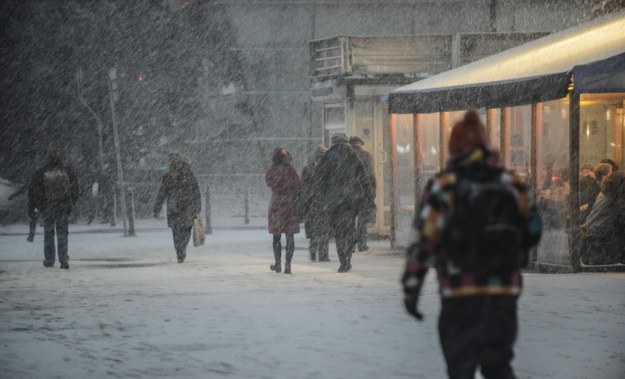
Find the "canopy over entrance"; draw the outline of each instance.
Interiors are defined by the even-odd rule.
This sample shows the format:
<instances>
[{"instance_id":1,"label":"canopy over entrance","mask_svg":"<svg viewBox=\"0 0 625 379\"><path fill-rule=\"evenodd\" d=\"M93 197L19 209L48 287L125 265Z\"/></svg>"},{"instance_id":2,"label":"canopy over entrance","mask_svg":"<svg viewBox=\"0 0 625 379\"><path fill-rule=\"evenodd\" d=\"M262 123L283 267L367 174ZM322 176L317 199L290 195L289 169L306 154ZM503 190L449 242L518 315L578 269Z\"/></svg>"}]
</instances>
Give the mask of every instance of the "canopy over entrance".
<instances>
[{"instance_id":1,"label":"canopy over entrance","mask_svg":"<svg viewBox=\"0 0 625 379\"><path fill-rule=\"evenodd\" d=\"M550 35L472 63L396 89L389 95L389 112L394 113L407 113L412 114L459 110L470 108L494 108L534 103L565 97L571 84L575 93L610 92L625 92L625 13L622 12Z\"/></svg>"}]
</instances>

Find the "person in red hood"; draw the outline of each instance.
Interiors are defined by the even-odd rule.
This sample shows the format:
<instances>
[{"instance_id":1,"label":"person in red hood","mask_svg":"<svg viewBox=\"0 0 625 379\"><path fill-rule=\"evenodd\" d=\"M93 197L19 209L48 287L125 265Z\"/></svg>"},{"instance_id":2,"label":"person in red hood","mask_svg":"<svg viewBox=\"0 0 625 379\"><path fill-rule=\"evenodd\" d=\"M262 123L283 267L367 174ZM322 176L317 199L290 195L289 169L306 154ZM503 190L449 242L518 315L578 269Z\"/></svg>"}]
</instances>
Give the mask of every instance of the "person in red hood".
<instances>
[{"instance_id":1,"label":"person in red hood","mask_svg":"<svg viewBox=\"0 0 625 379\"><path fill-rule=\"evenodd\" d=\"M517 333L517 300L522 288L521 268L528 263L528 250L539 242L542 228L533 200L528 194L522 178L504 169L499 165L498 156L487 144L485 130L476 111L468 111L462 120L455 124L450 135L449 146L450 159L445 169L428 182L414 220L415 238L407 250L406 266L401 281L405 297L404 302L407 312L419 320L423 317L417 308L419 294L430 265L435 261L442 304L438 327L441 344L449 378L473 378L478 365L484 378L515 378L511 364L513 356L513 346Z\"/></svg>"},{"instance_id":2,"label":"person in red hood","mask_svg":"<svg viewBox=\"0 0 625 379\"><path fill-rule=\"evenodd\" d=\"M299 223L296 218L295 213L295 198L303 186L297 171L291 164L291 157L289 153L286 149L279 147L274 150L272 157L272 166L266 171L266 184L272 191L268 214L268 227L269 233L273 235L273 247L275 263L269 268L277 273L281 273L281 253L282 249L281 240L281 235L285 233L286 239L286 251L284 273L291 274L291 262L294 252L294 234L300 232Z\"/></svg>"}]
</instances>

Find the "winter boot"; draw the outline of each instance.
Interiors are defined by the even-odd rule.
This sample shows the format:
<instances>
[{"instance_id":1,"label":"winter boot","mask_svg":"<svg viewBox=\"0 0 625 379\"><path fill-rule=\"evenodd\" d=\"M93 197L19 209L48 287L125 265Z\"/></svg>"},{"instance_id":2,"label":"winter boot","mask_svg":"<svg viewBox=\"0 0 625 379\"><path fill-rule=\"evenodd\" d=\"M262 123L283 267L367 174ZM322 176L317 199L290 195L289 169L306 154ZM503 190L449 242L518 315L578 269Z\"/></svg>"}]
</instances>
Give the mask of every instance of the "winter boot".
<instances>
[{"instance_id":1,"label":"winter boot","mask_svg":"<svg viewBox=\"0 0 625 379\"><path fill-rule=\"evenodd\" d=\"M353 255L353 250L350 250L347 254L345 258L345 272L350 271L352 267L351 263L352 253Z\"/></svg>"},{"instance_id":2,"label":"winter boot","mask_svg":"<svg viewBox=\"0 0 625 379\"><path fill-rule=\"evenodd\" d=\"M281 271L281 248L282 248L279 238L276 243L276 238L274 237L273 249L275 261L275 264L271 265L270 266L270 270L280 274Z\"/></svg>"},{"instance_id":3,"label":"winter boot","mask_svg":"<svg viewBox=\"0 0 625 379\"><path fill-rule=\"evenodd\" d=\"M178 263L183 263L186 257L186 251L182 251L182 252L177 253L177 259Z\"/></svg>"},{"instance_id":4,"label":"winter boot","mask_svg":"<svg viewBox=\"0 0 625 379\"><path fill-rule=\"evenodd\" d=\"M284 273L287 274L291 274L291 263L294 253L294 238L293 234L287 234L286 254L285 261L285 268Z\"/></svg>"},{"instance_id":5,"label":"winter boot","mask_svg":"<svg viewBox=\"0 0 625 379\"><path fill-rule=\"evenodd\" d=\"M347 267L344 254L339 254L340 267L338 268L338 272L341 273L347 272Z\"/></svg>"},{"instance_id":6,"label":"winter boot","mask_svg":"<svg viewBox=\"0 0 625 379\"><path fill-rule=\"evenodd\" d=\"M270 266L270 270L277 272L275 273L280 273L281 271L281 266L280 262L276 262L275 264L271 265Z\"/></svg>"}]
</instances>

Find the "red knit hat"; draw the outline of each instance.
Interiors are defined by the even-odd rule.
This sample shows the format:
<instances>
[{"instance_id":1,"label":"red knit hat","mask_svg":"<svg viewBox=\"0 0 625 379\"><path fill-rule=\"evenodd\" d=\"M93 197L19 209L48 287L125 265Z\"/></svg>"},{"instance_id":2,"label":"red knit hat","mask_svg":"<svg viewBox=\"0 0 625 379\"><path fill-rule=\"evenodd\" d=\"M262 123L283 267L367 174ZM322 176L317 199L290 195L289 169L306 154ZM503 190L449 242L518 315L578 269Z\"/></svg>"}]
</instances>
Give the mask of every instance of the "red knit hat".
<instances>
[{"instance_id":1,"label":"red knit hat","mask_svg":"<svg viewBox=\"0 0 625 379\"><path fill-rule=\"evenodd\" d=\"M451 132L448 148L451 156L459 154L487 144L487 140L484 126L481 121L478 114L475 110L468 110L465 114L462 120L457 122L454 126Z\"/></svg>"}]
</instances>

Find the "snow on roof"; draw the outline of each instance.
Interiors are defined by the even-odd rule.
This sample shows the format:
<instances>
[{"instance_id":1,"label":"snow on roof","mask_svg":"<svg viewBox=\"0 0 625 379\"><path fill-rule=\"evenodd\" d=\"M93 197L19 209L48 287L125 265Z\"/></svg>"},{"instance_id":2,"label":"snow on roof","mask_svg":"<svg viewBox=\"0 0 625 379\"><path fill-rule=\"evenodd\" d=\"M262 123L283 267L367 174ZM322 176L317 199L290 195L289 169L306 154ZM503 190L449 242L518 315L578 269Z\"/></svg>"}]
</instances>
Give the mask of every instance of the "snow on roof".
<instances>
[{"instance_id":1,"label":"snow on roof","mask_svg":"<svg viewBox=\"0 0 625 379\"><path fill-rule=\"evenodd\" d=\"M471 101L474 96L479 104L479 97L491 98L486 103L496 102L497 94L502 91L505 99L497 99L509 105L527 102L528 97L535 101L545 100L545 95L540 91L553 91L548 97L555 98L566 95L566 88L555 91L553 85L568 87L571 72L577 66L607 59L625 53L625 12L620 12L547 36L460 67L399 88L391 92L389 101L392 113L417 113L429 111L475 106ZM454 103L446 105L444 99L435 100L428 105L410 104L416 101L423 102L422 98L412 96L420 93L427 93L429 97L442 94ZM523 82L523 86L516 89L525 92L523 99L511 98L504 87L508 84ZM459 98L464 90L473 90L466 102ZM452 94L448 93L451 88L457 90ZM551 86L551 90L545 87Z\"/></svg>"}]
</instances>

